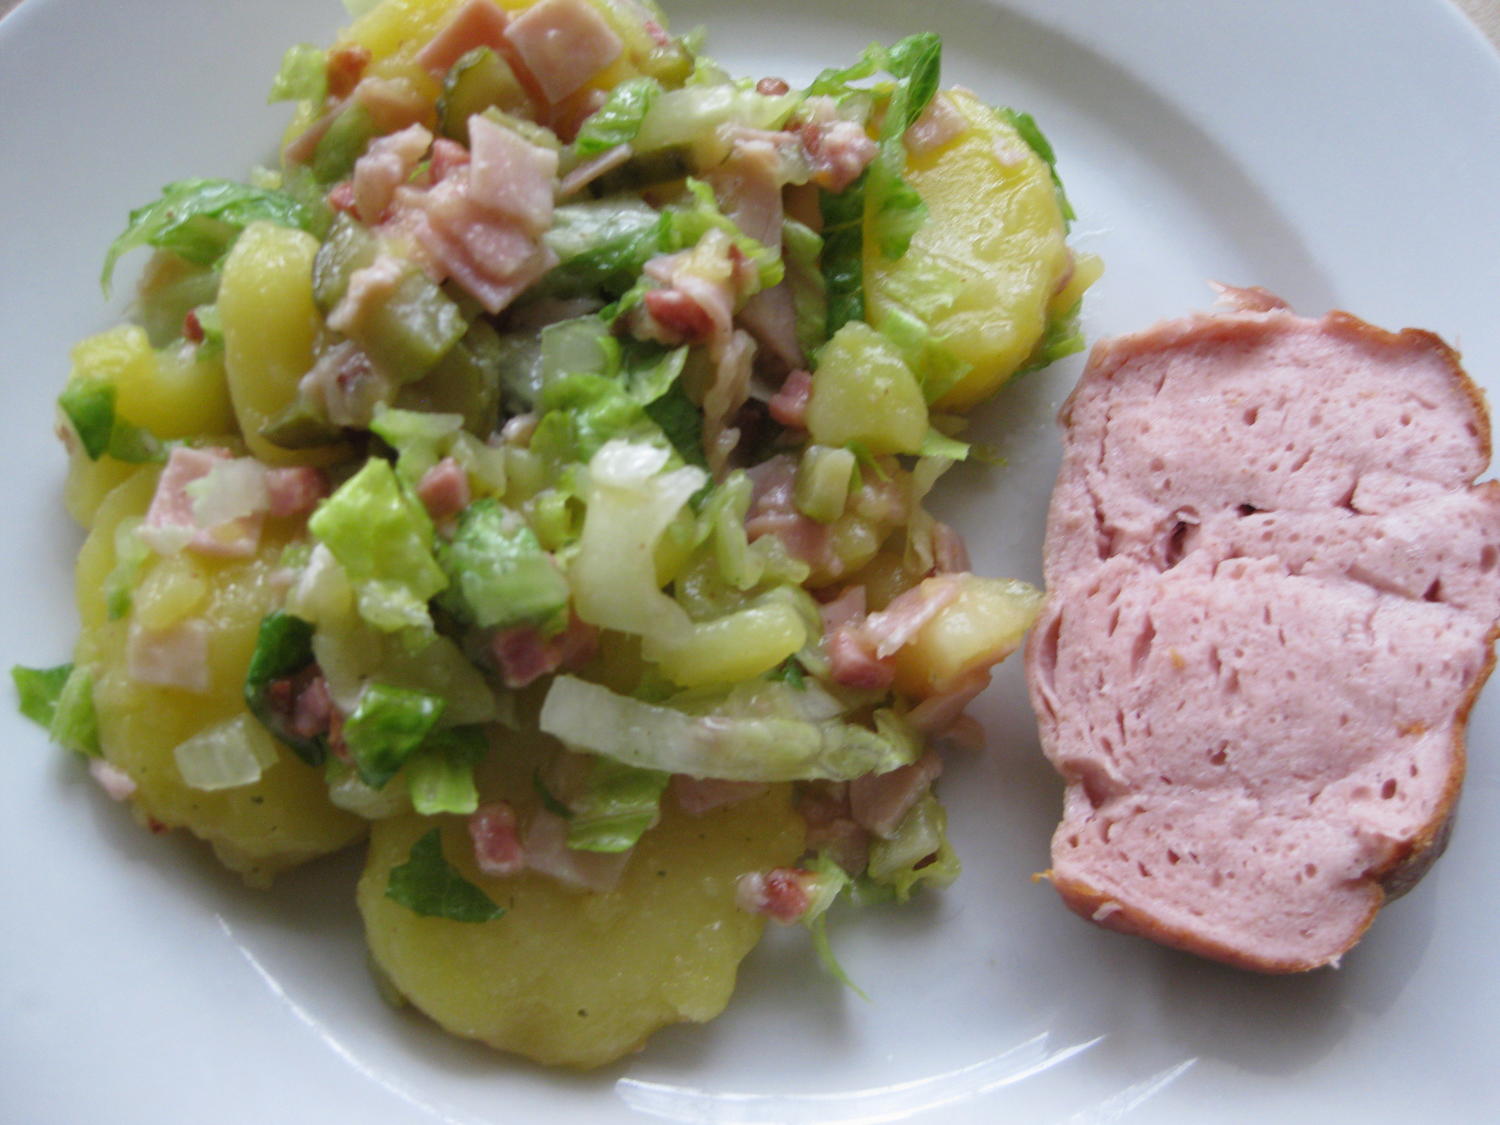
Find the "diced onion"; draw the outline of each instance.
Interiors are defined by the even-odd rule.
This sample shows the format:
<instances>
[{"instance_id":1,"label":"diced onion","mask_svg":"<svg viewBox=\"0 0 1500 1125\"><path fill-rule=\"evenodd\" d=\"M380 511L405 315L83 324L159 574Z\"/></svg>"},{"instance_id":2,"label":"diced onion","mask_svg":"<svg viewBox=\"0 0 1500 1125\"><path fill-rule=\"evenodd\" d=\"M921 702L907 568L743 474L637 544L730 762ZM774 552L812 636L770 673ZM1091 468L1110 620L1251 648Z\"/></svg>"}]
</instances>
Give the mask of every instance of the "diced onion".
<instances>
[{"instance_id":1,"label":"diced onion","mask_svg":"<svg viewBox=\"0 0 1500 1125\"><path fill-rule=\"evenodd\" d=\"M246 713L205 730L178 745L173 752L179 772L185 784L192 788L209 791L245 786L258 781L264 770L278 761L277 748L271 736L256 720Z\"/></svg>"}]
</instances>

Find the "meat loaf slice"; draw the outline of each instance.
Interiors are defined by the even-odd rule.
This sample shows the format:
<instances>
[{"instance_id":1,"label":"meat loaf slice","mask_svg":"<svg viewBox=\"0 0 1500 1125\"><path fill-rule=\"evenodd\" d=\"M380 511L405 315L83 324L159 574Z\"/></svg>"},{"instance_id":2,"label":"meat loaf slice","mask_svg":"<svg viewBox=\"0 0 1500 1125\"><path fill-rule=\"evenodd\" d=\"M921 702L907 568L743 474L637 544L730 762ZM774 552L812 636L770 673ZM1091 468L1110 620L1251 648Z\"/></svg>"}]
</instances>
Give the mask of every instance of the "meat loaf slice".
<instances>
[{"instance_id":1,"label":"meat loaf slice","mask_svg":"<svg viewBox=\"0 0 1500 1125\"><path fill-rule=\"evenodd\" d=\"M1285 973L1337 962L1391 895L1405 889L1442 849L1464 772L1464 726L1471 703L1489 672L1500 609L1500 483L1473 484L1490 459L1489 425L1482 399L1447 346L1425 331L1386 332L1341 312L1304 320L1262 292L1229 291L1235 310L1188 317L1098 345L1063 412L1064 460L1052 501L1045 545L1048 604L1027 649L1029 686L1045 752L1067 781L1063 820L1053 839L1051 880L1070 908L1097 923L1250 969Z\"/></svg>"}]
</instances>

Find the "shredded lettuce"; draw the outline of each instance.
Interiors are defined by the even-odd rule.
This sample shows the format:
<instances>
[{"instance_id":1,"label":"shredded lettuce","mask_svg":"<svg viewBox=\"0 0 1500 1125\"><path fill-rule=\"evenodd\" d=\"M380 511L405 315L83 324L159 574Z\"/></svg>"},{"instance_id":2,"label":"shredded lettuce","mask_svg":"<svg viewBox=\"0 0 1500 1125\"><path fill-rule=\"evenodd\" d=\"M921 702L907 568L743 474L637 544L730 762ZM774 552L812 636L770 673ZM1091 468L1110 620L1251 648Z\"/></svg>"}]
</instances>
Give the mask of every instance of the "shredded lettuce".
<instances>
[{"instance_id":1,"label":"shredded lettuce","mask_svg":"<svg viewBox=\"0 0 1500 1125\"><path fill-rule=\"evenodd\" d=\"M373 788L380 789L398 772L435 726L446 705L444 698L430 693L371 682L361 694L359 704L343 723L342 736L361 779Z\"/></svg>"},{"instance_id":2,"label":"shredded lettuce","mask_svg":"<svg viewBox=\"0 0 1500 1125\"><path fill-rule=\"evenodd\" d=\"M1035 154L1045 162L1049 170L1060 210L1065 222L1070 224L1077 216L1067 196L1057 169L1055 151L1031 114L1004 107L996 107L997 114L1013 127Z\"/></svg>"},{"instance_id":3,"label":"shredded lettuce","mask_svg":"<svg viewBox=\"0 0 1500 1125\"><path fill-rule=\"evenodd\" d=\"M263 220L316 233L317 215L290 195L231 181L212 179L192 179L167 184L159 200L130 212L126 229L112 244L106 256L100 282L107 296L115 266L120 256L142 245L170 251L197 265L216 265L225 257L241 231L252 222Z\"/></svg>"},{"instance_id":4,"label":"shredded lettuce","mask_svg":"<svg viewBox=\"0 0 1500 1125\"><path fill-rule=\"evenodd\" d=\"M51 740L65 749L90 757L97 757L101 754L97 718L93 698L93 674L87 667L73 666L58 695L49 730Z\"/></svg>"},{"instance_id":5,"label":"shredded lettuce","mask_svg":"<svg viewBox=\"0 0 1500 1125\"><path fill-rule=\"evenodd\" d=\"M446 813L466 815L478 808L478 794L474 779L474 768L488 751L488 740L484 726L463 726L432 732L406 764L406 778L412 805L416 812L423 815Z\"/></svg>"},{"instance_id":6,"label":"shredded lettuce","mask_svg":"<svg viewBox=\"0 0 1500 1125\"><path fill-rule=\"evenodd\" d=\"M833 952L827 924L828 909L851 884L850 876L826 853L821 853L802 864L813 876L809 886L809 905L801 920L810 932L815 950L824 970L867 1002L870 998L847 974Z\"/></svg>"},{"instance_id":7,"label":"shredded lettuce","mask_svg":"<svg viewBox=\"0 0 1500 1125\"><path fill-rule=\"evenodd\" d=\"M847 323L865 319L863 268L863 222L869 173L868 169L842 192L836 194L825 191L819 193L824 243L821 263L826 296L825 338L832 336Z\"/></svg>"},{"instance_id":8,"label":"shredded lettuce","mask_svg":"<svg viewBox=\"0 0 1500 1125\"><path fill-rule=\"evenodd\" d=\"M603 757L596 757L591 760L586 784L568 803L569 821L567 846L575 850L614 853L629 851L644 832L655 824L659 816L659 801L670 779L669 773L636 767Z\"/></svg>"},{"instance_id":9,"label":"shredded lettuce","mask_svg":"<svg viewBox=\"0 0 1500 1125\"><path fill-rule=\"evenodd\" d=\"M439 546L438 559L451 582L443 603L461 619L484 628L503 628L523 624L534 624L549 632L558 632L566 625L569 585L522 517L490 497L472 503L462 511L452 540Z\"/></svg>"},{"instance_id":10,"label":"shredded lettuce","mask_svg":"<svg viewBox=\"0 0 1500 1125\"><path fill-rule=\"evenodd\" d=\"M463 877L443 856L440 828L433 828L415 842L406 863L390 869L385 896L419 915L467 923L483 923L498 919L506 912L476 886Z\"/></svg>"},{"instance_id":11,"label":"shredded lettuce","mask_svg":"<svg viewBox=\"0 0 1500 1125\"><path fill-rule=\"evenodd\" d=\"M1017 371L1017 375L1027 374L1046 367L1057 360L1083 350L1087 343L1080 322L1081 299L1062 315L1050 317L1041 339L1024 365Z\"/></svg>"},{"instance_id":12,"label":"shredded lettuce","mask_svg":"<svg viewBox=\"0 0 1500 1125\"><path fill-rule=\"evenodd\" d=\"M824 249L824 240L817 232L793 219L785 219L782 226L786 284L791 295L794 308L797 340L806 356L811 357L827 338L828 314L828 285L818 263Z\"/></svg>"},{"instance_id":13,"label":"shredded lettuce","mask_svg":"<svg viewBox=\"0 0 1500 1125\"><path fill-rule=\"evenodd\" d=\"M635 139L647 114L662 92L661 84L652 78L640 77L627 80L614 87L604 104L584 121L573 143L573 153L585 158L602 153Z\"/></svg>"},{"instance_id":14,"label":"shredded lettuce","mask_svg":"<svg viewBox=\"0 0 1500 1125\"><path fill-rule=\"evenodd\" d=\"M898 902L906 902L915 888L924 882L939 887L950 885L960 874L960 862L947 839L945 810L933 794L929 792L916 802L890 838L876 839L871 845L867 875L875 884L888 887Z\"/></svg>"},{"instance_id":15,"label":"shredded lettuce","mask_svg":"<svg viewBox=\"0 0 1500 1125\"><path fill-rule=\"evenodd\" d=\"M688 466L666 471L669 452L653 445L616 440L603 445L590 461L584 526L568 574L576 612L584 620L602 627L672 641L690 632L691 623L682 607L661 591L656 578L655 551L660 538L692 495L708 480L703 470Z\"/></svg>"},{"instance_id":16,"label":"shredded lettuce","mask_svg":"<svg viewBox=\"0 0 1500 1125\"><path fill-rule=\"evenodd\" d=\"M133 463L161 462L166 459L166 446L150 432L119 417L116 411L116 387L107 381L86 377L70 381L58 398L58 405L72 426L90 460L97 460L106 453L118 460Z\"/></svg>"},{"instance_id":17,"label":"shredded lettuce","mask_svg":"<svg viewBox=\"0 0 1500 1125\"><path fill-rule=\"evenodd\" d=\"M559 262L532 290L539 297L567 298L602 295L612 298L621 296L632 288L647 260L661 252L667 241L671 219L633 196L562 205L554 210L553 225L543 239L559 258Z\"/></svg>"},{"instance_id":18,"label":"shredded lettuce","mask_svg":"<svg viewBox=\"0 0 1500 1125\"><path fill-rule=\"evenodd\" d=\"M22 715L44 728L49 728L54 720L59 699L73 669L73 664L69 663L49 668L32 668L19 665L12 666L11 675L18 697L18 708Z\"/></svg>"},{"instance_id":19,"label":"shredded lettuce","mask_svg":"<svg viewBox=\"0 0 1500 1125\"><path fill-rule=\"evenodd\" d=\"M311 44L301 43L288 48L283 57L267 98L268 103L283 101L310 101L321 104L327 94L327 52Z\"/></svg>"},{"instance_id":20,"label":"shredded lettuce","mask_svg":"<svg viewBox=\"0 0 1500 1125\"><path fill-rule=\"evenodd\" d=\"M388 462L373 457L323 503L309 521L309 530L323 542L347 573L354 586L360 615L378 628L391 631L406 627L431 628L426 601L446 587L448 579L433 555L434 528L424 508L401 483Z\"/></svg>"},{"instance_id":21,"label":"shredded lettuce","mask_svg":"<svg viewBox=\"0 0 1500 1125\"><path fill-rule=\"evenodd\" d=\"M870 772L884 772L913 761L919 752L918 739L888 712L876 712L877 730L829 719L815 721L799 716L772 692L762 692L755 702L764 705L761 713L733 705L733 695L710 702L692 700L693 709L646 703L565 674L554 679L541 711L540 728L576 749L604 755L630 765L703 777L766 782L822 778L846 781ZM803 697L811 694L762 680L759 687L784 689L784 695Z\"/></svg>"},{"instance_id":22,"label":"shredded lettuce","mask_svg":"<svg viewBox=\"0 0 1500 1125\"><path fill-rule=\"evenodd\" d=\"M377 407L369 429L397 451L396 473L406 482L414 484L445 455L454 438L462 429L464 417L460 414L393 409L382 405Z\"/></svg>"}]
</instances>

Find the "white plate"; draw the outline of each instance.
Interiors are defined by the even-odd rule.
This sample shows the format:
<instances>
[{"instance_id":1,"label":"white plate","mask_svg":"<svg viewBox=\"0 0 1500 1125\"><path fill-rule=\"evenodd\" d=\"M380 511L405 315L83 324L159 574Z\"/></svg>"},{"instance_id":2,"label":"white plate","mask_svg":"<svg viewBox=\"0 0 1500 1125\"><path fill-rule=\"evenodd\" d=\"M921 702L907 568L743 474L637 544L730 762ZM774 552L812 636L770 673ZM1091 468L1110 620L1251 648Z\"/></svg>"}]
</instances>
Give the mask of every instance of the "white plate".
<instances>
[{"instance_id":1,"label":"white plate","mask_svg":"<svg viewBox=\"0 0 1500 1125\"><path fill-rule=\"evenodd\" d=\"M955 766L946 786L966 877L912 910L837 917L835 939L847 970L871 995L867 1004L819 973L800 933L778 933L748 960L731 1011L710 1027L668 1029L636 1058L586 1077L550 1073L448 1038L417 1018L387 1010L370 987L350 891L357 860L339 859L288 877L267 895L241 889L189 840L152 838L5 706L0 873L0 1115L13 1122L348 1122L578 1120L886 1121L917 1113L924 1121L1153 1122L1496 1120L1500 975L1490 863L1500 847L1500 696L1493 689L1474 712L1470 781L1450 854L1418 890L1383 916L1342 970L1289 979L1250 977L1090 928L1027 877L1042 866L1061 790L1040 758L1014 666L979 706L994 752ZM1109 263L1086 308L1092 337L1207 304L1206 278L1271 287L1310 313L1338 304L1380 324L1430 327L1461 347L1476 378L1493 392L1500 367L1500 63L1454 10L1438 2L1349 6L1336 0L940 3L685 2L668 4L676 27L709 24L711 50L735 70L802 80L875 40L929 27L945 34L945 78L1034 113L1054 140L1079 218L1076 241ZM0 27L0 325L5 379L3 664L66 660L73 627L68 575L78 538L59 509L62 458L49 430L70 343L112 321L95 285L101 254L130 208L176 177L239 174L271 153L285 112L262 101L284 46L327 39L344 15L334 0L260 0L255 5L153 0L111 5L29 0ZM970 533L978 570L1037 578L1043 513L1057 453L1051 416L1081 366L1076 358L1014 387L984 412L983 432L1004 445L1011 468L964 467L942 505Z\"/></svg>"}]
</instances>

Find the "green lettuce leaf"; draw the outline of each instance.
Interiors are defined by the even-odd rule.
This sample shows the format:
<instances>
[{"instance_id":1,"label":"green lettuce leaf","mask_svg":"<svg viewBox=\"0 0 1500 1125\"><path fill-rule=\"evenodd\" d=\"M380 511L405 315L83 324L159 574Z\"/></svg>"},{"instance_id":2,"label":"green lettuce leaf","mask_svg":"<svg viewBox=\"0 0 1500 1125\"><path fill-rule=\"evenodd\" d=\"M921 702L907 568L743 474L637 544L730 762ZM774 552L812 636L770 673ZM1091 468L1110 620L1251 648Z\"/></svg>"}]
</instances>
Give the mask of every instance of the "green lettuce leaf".
<instances>
[{"instance_id":1,"label":"green lettuce leaf","mask_svg":"<svg viewBox=\"0 0 1500 1125\"><path fill-rule=\"evenodd\" d=\"M640 77L627 80L614 87L604 104L584 121L573 143L573 150L578 156L588 158L632 141L640 130L643 119L662 91L661 84L652 78Z\"/></svg>"},{"instance_id":2,"label":"green lettuce leaf","mask_svg":"<svg viewBox=\"0 0 1500 1125\"><path fill-rule=\"evenodd\" d=\"M911 809L891 837L875 840L871 845L867 876L875 884L889 888L898 902L906 902L916 886L926 883L939 887L951 884L960 873L960 862L947 839L945 810L933 794L929 791Z\"/></svg>"},{"instance_id":3,"label":"green lettuce leaf","mask_svg":"<svg viewBox=\"0 0 1500 1125\"><path fill-rule=\"evenodd\" d=\"M367 685L356 708L343 724L342 736L361 779L372 788L380 789L397 773L433 730L445 707L445 700L429 693L372 682Z\"/></svg>"},{"instance_id":4,"label":"green lettuce leaf","mask_svg":"<svg viewBox=\"0 0 1500 1125\"><path fill-rule=\"evenodd\" d=\"M490 497L472 503L462 512L451 542L439 545L439 562L451 582L443 603L462 620L486 628L502 628L531 623L554 633L566 625L570 587L523 518Z\"/></svg>"},{"instance_id":5,"label":"green lettuce leaf","mask_svg":"<svg viewBox=\"0 0 1500 1125\"><path fill-rule=\"evenodd\" d=\"M823 247L821 263L826 298L825 338L831 337L848 322L865 318L863 267L863 222L869 173L868 169L841 193L819 192L823 229Z\"/></svg>"},{"instance_id":6,"label":"green lettuce leaf","mask_svg":"<svg viewBox=\"0 0 1500 1125\"><path fill-rule=\"evenodd\" d=\"M74 666L69 663L49 668L31 668L15 664L11 670L11 675L18 697L18 708L22 715L44 728L50 728L56 714L58 702Z\"/></svg>"},{"instance_id":7,"label":"green lettuce leaf","mask_svg":"<svg viewBox=\"0 0 1500 1125\"><path fill-rule=\"evenodd\" d=\"M626 765L608 758L595 757L591 764L587 782L581 793L570 801L567 846L575 850L618 853L630 850L658 819L660 799L670 779L669 773Z\"/></svg>"},{"instance_id":8,"label":"green lettuce leaf","mask_svg":"<svg viewBox=\"0 0 1500 1125\"><path fill-rule=\"evenodd\" d=\"M468 815L478 808L478 794L474 778L474 769L488 751L489 745L485 727L480 724L433 731L406 764L406 776L409 793L414 810L423 815L445 813Z\"/></svg>"},{"instance_id":9,"label":"green lettuce leaf","mask_svg":"<svg viewBox=\"0 0 1500 1125\"><path fill-rule=\"evenodd\" d=\"M116 238L107 252L100 282L107 296L117 259L134 248L147 246L170 251L198 265L216 265L226 255L241 231L251 223L263 219L285 226L313 231L318 216L290 195L227 180L195 179L167 184L159 200L130 212L126 230Z\"/></svg>"},{"instance_id":10,"label":"green lettuce leaf","mask_svg":"<svg viewBox=\"0 0 1500 1125\"><path fill-rule=\"evenodd\" d=\"M274 79L267 99L268 103L305 100L321 103L327 95L327 52L311 44L301 43L288 48L284 54L277 74Z\"/></svg>"},{"instance_id":11,"label":"green lettuce leaf","mask_svg":"<svg viewBox=\"0 0 1500 1125\"><path fill-rule=\"evenodd\" d=\"M1049 141L1030 114L1005 107L997 107L996 113L1013 127L1034 153L1046 163L1050 172L1059 207L1066 222L1070 223L1077 216L1066 195L1056 164L1055 152Z\"/></svg>"},{"instance_id":12,"label":"green lettuce leaf","mask_svg":"<svg viewBox=\"0 0 1500 1125\"><path fill-rule=\"evenodd\" d=\"M554 679L541 711L540 728L574 748L610 757L632 766L722 779L771 782L804 779L850 780L870 772L885 772L915 760L920 749L917 738L889 712L876 712L877 731L831 718L807 719L768 689L749 699L744 696L672 701L677 705L646 703L565 674ZM764 680L758 686L801 698L812 694Z\"/></svg>"},{"instance_id":13,"label":"green lettuce leaf","mask_svg":"<svg viewBox=\"0 0 1500 1125\"><path fill-rule=\"evenodd\" d=\"M404 627L431 628L426 601L446 587L448 579L433 555L434 531L431 519L419 501L403 486L388 462L372 457L359 472L338 488L315 512L307 526L343 567L355 587L360 615L379 629L394 631Z\"/></svg>"},{"instance_id":14,"label":"green lettuce leaf","mask_svg":"<svg viewBox=\"0 0 1500 1125\"><path fill-rule=\"evenodd\" d=\"M121 461L132 463L160 462L166 459L166 446L150 432L119 417L115 408L117 391L113 384L99 379L83 378L70 381L59 396L58 405L78 435L87 457L94 461L107 454Z\"/></svg>"},{"instance_id":15,"label":"green lettuce leaf","mask_svg":"<svg viewBox=\"0 0 1500 1125\"><path fill-rule=\"evenodd\" d=\"M413 845L407 862L391 869L386 890L387 897L420 915L468 923L483 923L498 919L506 910L496 904L477 887L462 876L443 856L440 830L434 827Z\"/></svg>"}]
</instances>

